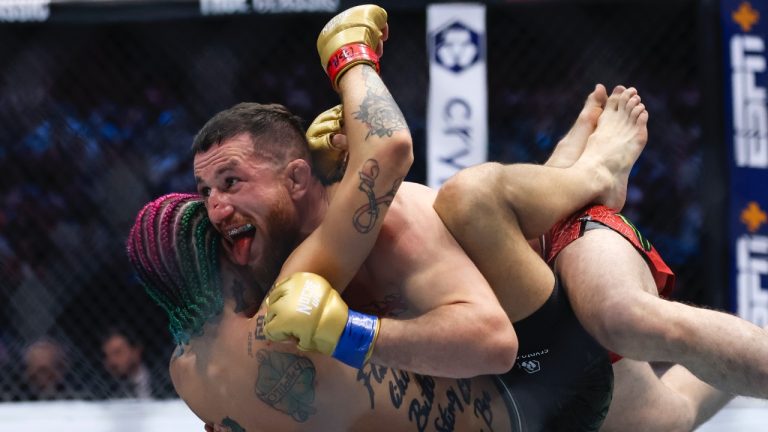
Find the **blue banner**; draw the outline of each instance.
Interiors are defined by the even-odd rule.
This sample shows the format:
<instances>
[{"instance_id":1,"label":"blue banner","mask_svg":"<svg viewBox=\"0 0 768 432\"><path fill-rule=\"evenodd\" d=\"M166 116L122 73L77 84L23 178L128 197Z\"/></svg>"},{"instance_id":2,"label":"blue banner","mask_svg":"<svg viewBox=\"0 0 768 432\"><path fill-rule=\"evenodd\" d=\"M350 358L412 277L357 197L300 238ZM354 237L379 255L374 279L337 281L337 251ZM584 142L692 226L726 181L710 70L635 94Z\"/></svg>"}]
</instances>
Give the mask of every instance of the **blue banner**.
<instances>
[{"instance_id":1,"label":"blue banner","mask_svg":"<svg viewBox=\"0 0 768 432\"><path fill-rule=\"evenodd\" d=\"M766 42L768 38L768 0L721 0L721 12L724 42L725 80L725 126L730 176L729 231L732 305L738 315L761 326L768 324L768 120L767 89L768 79Z\"/></svg>"}]
</instances>

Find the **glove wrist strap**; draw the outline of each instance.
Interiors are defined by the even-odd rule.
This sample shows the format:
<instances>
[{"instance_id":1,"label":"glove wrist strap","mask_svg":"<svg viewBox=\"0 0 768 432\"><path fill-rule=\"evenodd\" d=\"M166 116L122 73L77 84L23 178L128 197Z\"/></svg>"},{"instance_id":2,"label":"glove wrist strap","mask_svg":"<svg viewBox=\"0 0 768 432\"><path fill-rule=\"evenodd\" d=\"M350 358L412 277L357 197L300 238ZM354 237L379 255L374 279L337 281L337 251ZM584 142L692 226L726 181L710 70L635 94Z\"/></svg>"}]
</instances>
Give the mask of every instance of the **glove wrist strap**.
<instances>
[{"instance_id":1,"label":"glove wrist strap","mask_svg":"<svg viewBox=\"0 0 768 432\"><path fill-rule=\"evenodd\" d=\"M339 339L332 356L337 359L346 364L359 369L364 365L372 351L372 347L378 335L379 323L378 317L364 314L350 310L349 313L347 323Z\"/></svg>"},{"instance_id":2,"label":"glove wrist strap","mask_svg":"<svg viewBox=\"0 0 768 432\"><path fill-rule=\"evenodd\" d=\"M363 43L352 43L341 47L330 56L327 66L327 72L334 89L338 91L338 83L342 75L351 67L357 64L363 63L368 64L373 67L378 73L380 69L379 62L379 58L374 49Z\"/></svg>"}]
</instances>

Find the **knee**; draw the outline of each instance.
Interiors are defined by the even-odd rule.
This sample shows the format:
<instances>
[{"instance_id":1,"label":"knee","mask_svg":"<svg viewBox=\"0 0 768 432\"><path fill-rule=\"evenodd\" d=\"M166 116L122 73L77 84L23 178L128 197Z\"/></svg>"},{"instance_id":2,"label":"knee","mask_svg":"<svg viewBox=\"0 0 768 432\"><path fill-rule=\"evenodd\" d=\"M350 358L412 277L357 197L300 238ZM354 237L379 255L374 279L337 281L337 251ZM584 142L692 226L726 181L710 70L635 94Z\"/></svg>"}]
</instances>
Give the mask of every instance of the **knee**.
<instances>
[{"instance_id":1,"label":"knee","mask_svg":"<svg viewBox=\"0 0 768 432\"><path fill-rule=\"evenodd\" d=\"M459 224L472 218L478 214L478 206L487 205L493 201L489 199L494 196L494 186L502 168L501 164L490 162L474 166L460 171L445 182L440 189L434 203L435 210L446 223Z\"/></svg>"},{"instance_id":2,"label":"knee","mask_svg":"<svg viewBox=\"0 0 768 432\"><path fill-rule=\"evenodd\" d=\"M669 320L663 316L662 309L658 303L664 300L644 295L639 295L628 298L624 296L616 296L603 302L593 316L592 323L593 336L606 348L620 355L639 360L660 360L647 356L658 351L658 347L667 345L675 340L676 332Z\"/></svg>"}]
</instances>

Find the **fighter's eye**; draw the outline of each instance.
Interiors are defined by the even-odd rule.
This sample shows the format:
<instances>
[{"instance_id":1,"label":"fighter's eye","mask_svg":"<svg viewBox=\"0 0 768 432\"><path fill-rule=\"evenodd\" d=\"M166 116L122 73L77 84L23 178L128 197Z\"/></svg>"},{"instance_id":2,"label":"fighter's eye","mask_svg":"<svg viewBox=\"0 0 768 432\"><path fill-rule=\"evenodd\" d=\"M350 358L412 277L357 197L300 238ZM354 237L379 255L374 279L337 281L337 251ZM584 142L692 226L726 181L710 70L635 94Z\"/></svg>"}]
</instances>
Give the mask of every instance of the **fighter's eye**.
<instances>
[{"instance_id":1,"label":"fighter's eye","mask_svg":"<svg viewBox=\"0 0 768 432\"><path fill-rule=\"evenodd\" d=\"M227 177L225 180L226 187L229 188L233 187L236 184L240 181L238 178L232 177Z\"/></svg>"},{"instance_id":2,"label":"fighter's eye","mask_svg":"<svg viewBox=\"0 0 768 432\"><path fill-rule=\"evenodd\" d=\"M211 187L200 187L198 191L200 195L206 198L210 196Z\"/></svg>"}]
</instances>

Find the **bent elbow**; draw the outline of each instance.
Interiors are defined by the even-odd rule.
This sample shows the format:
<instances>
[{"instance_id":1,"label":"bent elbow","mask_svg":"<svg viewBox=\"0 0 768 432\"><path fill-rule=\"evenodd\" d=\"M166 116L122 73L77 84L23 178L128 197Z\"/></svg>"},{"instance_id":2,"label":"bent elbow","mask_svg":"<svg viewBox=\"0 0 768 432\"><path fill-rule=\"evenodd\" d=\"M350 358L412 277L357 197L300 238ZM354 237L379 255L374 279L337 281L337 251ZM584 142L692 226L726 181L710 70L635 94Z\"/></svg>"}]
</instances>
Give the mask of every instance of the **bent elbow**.
<instances>
[{"instance_id":1,"label":"bent elbow","mask_svg":"<svg viewBox=\"0 0 768 432\"><path fill-rule=\"evenodd\" d=\"M503 331L496 339L493 344L488 361L489 367L493 369L487 373L491 374L502 374L511 370L515 363L519 346L517 338L513 329L508 333Z\"/></svg>"},{"instance_id":2,"label":"bent elbow","mask_svg":"<svg viewBox=\"0 0 768 432\"><path fill-rule=\"evenodd\" d=\"M397 166L401 167L403 177L407 174L413 163L414 159L413 144L410 133L406 130L398 134L398 139L394 141L390 147L391 155Z\"/></svg>"},{"instance_id":3,"label":"bent elbow","mask_svg":"<svg viewBox=\"0 0 768 432\"><path fill-rule=\"evenodd\" d=\"M515 363L519 346L517 337L511 324L504 314L503 318L487 320L486 325L476 333L483 336L477 349L478 354L477 363L478 367L473 370L474 375L481 375L502 374L511 370Z\"/></svg>"}]
</instances>

